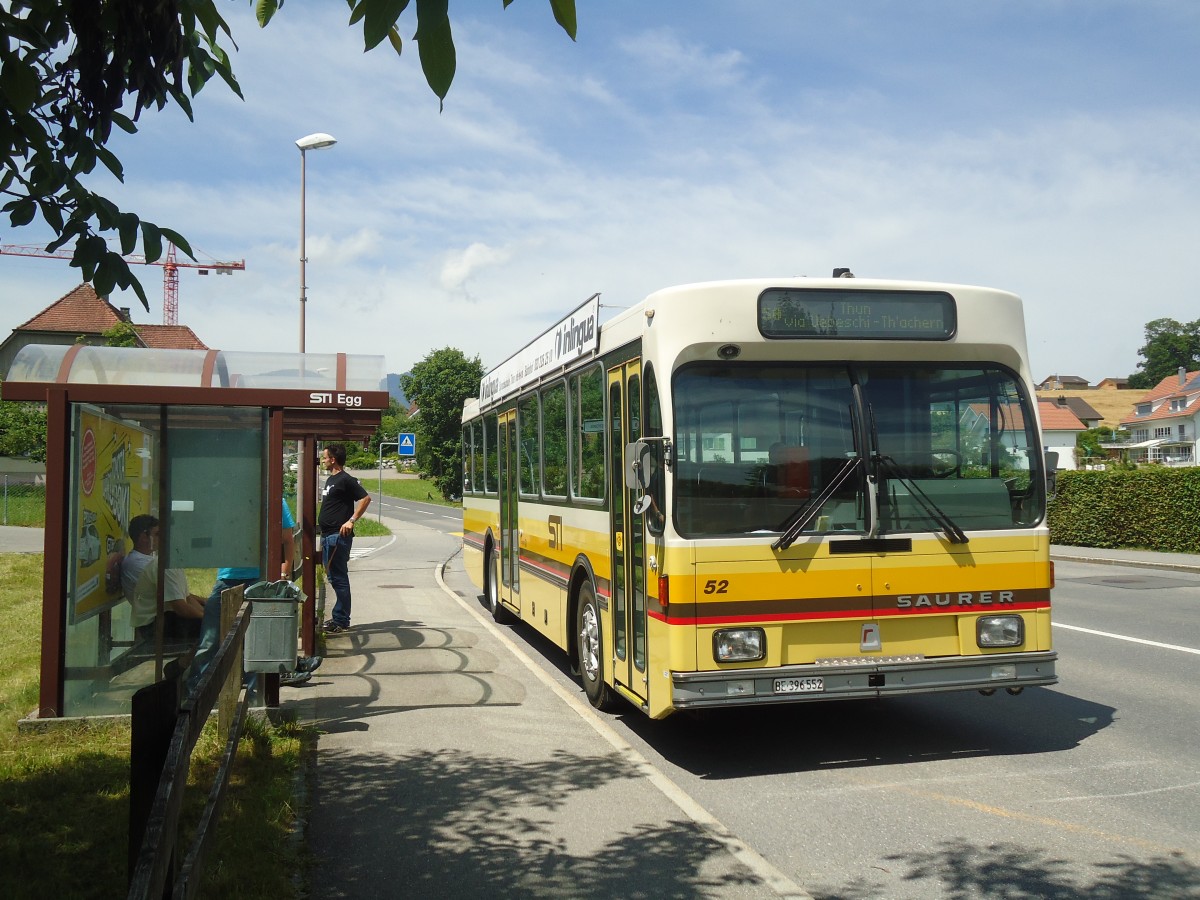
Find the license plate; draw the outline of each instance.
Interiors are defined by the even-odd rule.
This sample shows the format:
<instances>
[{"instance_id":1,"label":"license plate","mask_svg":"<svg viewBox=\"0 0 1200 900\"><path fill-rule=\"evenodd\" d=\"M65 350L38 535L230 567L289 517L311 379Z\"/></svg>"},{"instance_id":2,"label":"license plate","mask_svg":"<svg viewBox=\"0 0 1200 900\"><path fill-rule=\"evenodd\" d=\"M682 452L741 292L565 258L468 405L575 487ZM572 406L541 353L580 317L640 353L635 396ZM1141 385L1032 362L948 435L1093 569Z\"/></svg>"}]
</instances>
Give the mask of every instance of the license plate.
<instances>
[{"instance_id":1,"label":"license plate","mask_svg":"<svg viewBox=\"0 0 1200 900\"><path fill-rule=\"evenodd\" d=\"M824 679L817 677L807 678L780 678L774 680L773 689L775 693L807 693L824 691Z\"/></svg>"}]
</instances>

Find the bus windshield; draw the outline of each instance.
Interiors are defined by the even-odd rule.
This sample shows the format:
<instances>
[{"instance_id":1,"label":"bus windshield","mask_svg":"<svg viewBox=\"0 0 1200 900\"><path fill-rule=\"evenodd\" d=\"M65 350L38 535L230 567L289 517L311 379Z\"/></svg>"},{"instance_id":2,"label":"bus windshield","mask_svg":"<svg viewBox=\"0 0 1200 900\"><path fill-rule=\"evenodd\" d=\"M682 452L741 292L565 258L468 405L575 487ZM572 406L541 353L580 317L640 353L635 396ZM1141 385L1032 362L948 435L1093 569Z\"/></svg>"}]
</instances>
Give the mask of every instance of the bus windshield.
<instances>
[{"instance_id":1,"label":"bus windshield","mask_svg":"<svg viewBox=\"0 0 1200 900\"><path fill-rule=\"evenodd\" d=\"M679 533L690 537L780 532L803 510L811 514L802 530L807 533L833 532L890 535L918 532L1026 528L1041 521L1045 505L1041 452L1033 412L1016 375L1000 366L926 364L755 364L699 363L681 369L674 377L674 520Z\"/></svg>"}]
</instances>

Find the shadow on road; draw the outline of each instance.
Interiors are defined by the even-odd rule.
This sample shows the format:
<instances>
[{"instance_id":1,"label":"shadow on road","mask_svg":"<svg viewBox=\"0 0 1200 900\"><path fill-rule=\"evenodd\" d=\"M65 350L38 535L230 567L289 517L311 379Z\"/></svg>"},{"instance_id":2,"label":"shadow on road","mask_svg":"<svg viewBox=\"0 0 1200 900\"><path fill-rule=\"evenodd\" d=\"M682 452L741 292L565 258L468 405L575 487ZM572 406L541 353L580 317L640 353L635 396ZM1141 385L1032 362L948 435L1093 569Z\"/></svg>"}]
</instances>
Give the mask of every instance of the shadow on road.
<instances>
[{"instance_id":1,"label":"shadow on road","mask_svg":"<svg viewBox=\"0 0 1200 900\"><path fill-rule=\"evenodd\" d=\"M443 750L367 759L360 753L328 752L321 757L316 794L326 832L313 835L320 857L337 853L340 846L355 846L354 854L330 864L338 873L324 896L359 897L570 897L574 898L727 896L729 886L750 886L749 896L770 891L748 870L728 864L727 849L692 822L683 819L653 826L642 823L608 831L583 826L577 834L561 830L562 821L588 815L598 785L639 777L618 753L582 755L559 751L548 759L516 763L463 751ZM318 861L315 884L326 884Z\"/></svg>"},{"instance_id":2,"label":"shadow on road","mask_svg":"<svg viewBox=\"0 0 1200 900\"><path fill-rule=\"evenodd\" d=\"M1178 854L1139 860L1123 856L1094 866L1094 881L1082 884L1072 876L1073 863L1027 847L1011 844L976 845L969 842L947 841L930 851L884 857L903 869L902 880L913 884L914 896L1008 900L1035 898L1039 900L1142 900L1196 897L1200 878L1200 869ZM815 900L879 900L890 895L881 892L882 885L859 879L831 891L810 889Z\"/></svg>"},{"instance_id":3,"label":"shadow on road","mask_svg":"<svg viewBox=\"0 0 1200 900\"><path fill-rule=\"evenodd\" d=\"M1112 723L1115 709L1045 688L1033 688L1016 697L1002 693L988 698L972 692L877 700L836 701L710 711L697 715L681 713L658 723L631 712L621 716L626 725L669 761L697 775L717 779L821 769L875 766L964 757L1056 752L1073 747Z\"/></svg>"}]
</instances>

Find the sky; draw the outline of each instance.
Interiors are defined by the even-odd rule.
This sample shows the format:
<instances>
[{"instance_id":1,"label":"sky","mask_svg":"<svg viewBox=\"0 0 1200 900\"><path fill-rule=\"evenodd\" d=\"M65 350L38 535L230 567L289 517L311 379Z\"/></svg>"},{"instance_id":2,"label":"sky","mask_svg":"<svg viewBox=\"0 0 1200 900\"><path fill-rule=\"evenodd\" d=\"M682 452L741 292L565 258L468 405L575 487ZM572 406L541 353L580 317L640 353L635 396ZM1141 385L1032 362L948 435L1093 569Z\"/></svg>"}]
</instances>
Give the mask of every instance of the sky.
<instances>
[{"instance_id":1,"label":"sky","mask_svg":"<svg viewBox=\"0 0 1200 900\"><path fill-rule=\"evenodd\" d=\"M109 145L124 163L124 183L98 176L91 186L133 212L186 235L201 261L245 259L246 270L225 277L180 271L179 316L210 348L295 352L299 339L300 136L325 131L339 143L306 153L306 350L384 355L388 372L403 372L435 350L454 346L491 369L598 291L604 318L665 286L724 278L823 276L844 265L860 276L979 284L1013 291L1024 298L1033 376L1124 377L1137 370L1146 322L1166 316L1187 323L1200 317L1192 277L1200 241L1200 5L1193 0L859 0L837 3L808 0L577 0L578 34L574 43L555 23L547 0L474 0L449 6L459 66L443 110L423 79L414 41L398 57L386 44L364 54L361 26L349 26L345 3L293 0L262 30L246 1L218 4L233 32L232 63L244 100L214 79L194 101L194 122L176 108L142 115L136 136L120 135ZM0 256L0 332L20 324L74 288L81 279L66 261ZM162 322L162 269L135 266L152 304L148 313L131 291L109 298L140 323ZM5 227L0 244L44 245L51 237L45 226ZM414 4L399 20L403 38L415 31Z\"/></svg>"}]
</instances>

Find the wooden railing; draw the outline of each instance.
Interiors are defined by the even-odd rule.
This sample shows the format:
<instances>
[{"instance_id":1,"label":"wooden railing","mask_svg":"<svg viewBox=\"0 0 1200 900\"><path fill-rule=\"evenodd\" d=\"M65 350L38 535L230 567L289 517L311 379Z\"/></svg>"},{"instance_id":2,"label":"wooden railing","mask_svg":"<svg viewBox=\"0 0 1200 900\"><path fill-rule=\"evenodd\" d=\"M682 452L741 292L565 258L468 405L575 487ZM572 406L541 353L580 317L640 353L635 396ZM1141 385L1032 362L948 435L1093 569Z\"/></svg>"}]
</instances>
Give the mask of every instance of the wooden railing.
<instances>
[{"instance_id":1,"label":"wooden railing","mask_svg":"<svg viewBox=\"0 0 1200 900\"><path fill-rule=\"evenodd\" d=\"M242 648L250 620L250 608L243 598L244 587L237 586L222 593L221 645L192 695L184 696L181 671L170 672L163 680L138 691L132 700L131 779L129 845L130 877L129 900L194 897L198 890L203 864L222 804L247 712L247 697L242 688ZM218 733L225 737L225 748L196 831L179 865L175 860L181 810L194 746L215 705L218 710Z\"/></svg>"}]
</instances>

